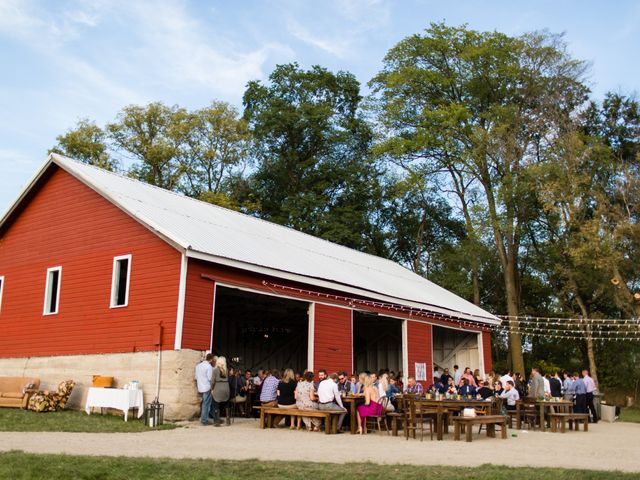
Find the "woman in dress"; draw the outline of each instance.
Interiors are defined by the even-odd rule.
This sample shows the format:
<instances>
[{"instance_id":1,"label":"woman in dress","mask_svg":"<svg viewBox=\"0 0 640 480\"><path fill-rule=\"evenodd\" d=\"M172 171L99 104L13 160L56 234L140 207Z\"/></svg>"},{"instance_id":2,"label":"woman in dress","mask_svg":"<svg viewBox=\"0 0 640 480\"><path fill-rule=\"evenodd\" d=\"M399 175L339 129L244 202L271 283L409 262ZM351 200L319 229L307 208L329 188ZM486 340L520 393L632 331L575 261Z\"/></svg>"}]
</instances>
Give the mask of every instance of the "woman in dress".
<instances>
[{"instance_id":1,"label":"woman in dress","mask_svg":"<svg viewBox=\"0 0 640 480\"><path fill-rule=\"evenodd\" d=\"M300 410L317 410L318 408L317 398L313 382L314 376L313 372L308 371L304 373L302 381L298 383L295 391L296 407ZM311 417L303 417L305 425L310 431L320 431L320 419ZM298 428L300 428L300 417L298 417Z\"/></svg>"},{"instance_id":2,"label":"woman in dress","mask_svg":"<svg viewBox=\"0 0 640 480\"><path fill-rule=\"evenodd\" d=\"M480 381L484 380L483 379L479 369L475 369L473 374L475 382L476 382L476 386L478 386Z\"/></svg>"},{"instance_id":3,"label":"woman in dress","mask_svg":"<svg viewBox=\"0 0 640 480\"><path fill-rule=\"evenodd\" d=\"M220 419L220 404L229 400L230 392L226 359L225 357L221 356L216 359L215 367L212 374L212 414L214 421L214 426L219 427L222 423Z\"/></svg>"},{"instance_id":4,"label":"woman in dress","mask_svg":"<svg viewBox=\"0 0 640 480\"><path fill-rule=\"evenodd\" d=\"M382 414L383 410L383 406L380 402L380 396L378 388L375 387L374 382L374 378L371 376L367 376L364 382L364 387L365 403L357 407L358 434L367 433L366 417L371 416L376 416ZM363 418L364 422L364 428L363 425Z\"/></svg>"}]
</instances>

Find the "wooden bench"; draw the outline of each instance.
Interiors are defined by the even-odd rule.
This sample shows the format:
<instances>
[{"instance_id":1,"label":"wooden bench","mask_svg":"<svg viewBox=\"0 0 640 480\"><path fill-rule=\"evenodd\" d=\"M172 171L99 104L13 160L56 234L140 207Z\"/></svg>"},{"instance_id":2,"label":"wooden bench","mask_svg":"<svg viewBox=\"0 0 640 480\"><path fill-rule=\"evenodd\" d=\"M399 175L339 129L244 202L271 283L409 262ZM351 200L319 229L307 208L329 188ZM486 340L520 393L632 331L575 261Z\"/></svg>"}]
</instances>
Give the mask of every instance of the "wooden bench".
<instances>
[{"instance_id":1,"label":"wooden bench","mask_svg":"<svg viewBox=\"0 0 640 480\"><path fill-rule=\"evenodd\" d=\"M346 412L338 410L300 410L296 408L285 409L276 407L269 407L257 406L253 408L260 411L260 428L264 429L274 427L273 421L274 417L279 417L288 416L293 418L302 417L311 417L324 419L325 431L326 434L333 434L337 433L337 426L339 415Z\"/></svg>"},{"instance_id":2,"label":"wooden bench","mask_svg":"<svg viewBox=\"0 0 640 480\"><path fill-rule=\"evenodd\" d=\"M558 426L561 433L566 433L566 423L570 422L570 429L573 427L576 431L579 430L579 423L583 423L583 431L588 431L589 414L583 413L550 413L551 427L551 432L558 432Z\"/></svg>"},{"instance_id":3,"label":"wooden bench","mask_svg":"<svg viewBox=\"0 0 640 480\"><path fill-rule=\"evenodd\" d=\"M501 433L502 439L507 439L507 426L508 418L502 415L488 415L472 417L464 417L463 415L452 418L454 425L454 440L459 442L462 427L465 429L466 442L472 442L472 435L473 425L485 425L488 437L495 438L495 425L497 424L501 425Z\"/></svg>"}]
</instances>

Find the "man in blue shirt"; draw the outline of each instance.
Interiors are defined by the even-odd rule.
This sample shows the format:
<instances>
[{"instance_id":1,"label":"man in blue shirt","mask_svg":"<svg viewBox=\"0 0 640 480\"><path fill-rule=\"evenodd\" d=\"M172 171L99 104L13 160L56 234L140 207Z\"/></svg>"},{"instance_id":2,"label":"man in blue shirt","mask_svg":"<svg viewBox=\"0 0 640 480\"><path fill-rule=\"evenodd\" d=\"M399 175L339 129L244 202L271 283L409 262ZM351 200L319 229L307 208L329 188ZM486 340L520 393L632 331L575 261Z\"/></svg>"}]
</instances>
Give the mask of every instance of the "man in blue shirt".
<instances>
[{"instance_id":1,"label":"man in blue shirt","mask_svg":"<svg viewBox=\"0 0 640 480\"><path fill-rule=\"evenodd\" d=\"M574 381L573 388L575 396L574 405L574 413L587 413L586 394L587 393L586 386L583 379L579 377L577 372L573 374Z\"/></svg>"}]
</instances>

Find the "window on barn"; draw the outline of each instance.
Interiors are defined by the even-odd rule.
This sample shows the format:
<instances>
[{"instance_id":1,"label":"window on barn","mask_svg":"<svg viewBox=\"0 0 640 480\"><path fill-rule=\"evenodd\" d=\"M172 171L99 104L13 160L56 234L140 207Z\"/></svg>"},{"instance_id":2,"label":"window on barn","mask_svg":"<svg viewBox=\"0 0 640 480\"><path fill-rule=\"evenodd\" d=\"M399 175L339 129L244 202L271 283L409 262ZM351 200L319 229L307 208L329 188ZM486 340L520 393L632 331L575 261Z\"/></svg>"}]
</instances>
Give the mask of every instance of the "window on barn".
<instances>
[{"instance_id":1,"label":"window on barn","mask_svg":"<svg viewBox=\"0 0 640 480\"><path fill-rule=\"evenodd\" d=\"M122 256L114 257L112 279L111 302L111 308L126 307L128 304L129 289L131 268L131 255L126 255Z\"/></svg>"},{"instance_id":2,"label":"window on barn","mask_svg":"<svg viewBox=\"0 0 640 480\"><path fill-rule=\"evenodd\" d=\"M45 294L45 301L43 314L46 315L57 314L59 310L61 275L62 266L49 268L47 272Z\"/></svg>"},{"instance_id":3,"label":"window on barn","mask_svg":"<svg viewBox=\"0 0 640 480\"><path fill-rule=\"evenodd\" d=\"M4 284L4 276L0 276L0 313L2 309L3 292Z\"/></svg>"}]
</instances>

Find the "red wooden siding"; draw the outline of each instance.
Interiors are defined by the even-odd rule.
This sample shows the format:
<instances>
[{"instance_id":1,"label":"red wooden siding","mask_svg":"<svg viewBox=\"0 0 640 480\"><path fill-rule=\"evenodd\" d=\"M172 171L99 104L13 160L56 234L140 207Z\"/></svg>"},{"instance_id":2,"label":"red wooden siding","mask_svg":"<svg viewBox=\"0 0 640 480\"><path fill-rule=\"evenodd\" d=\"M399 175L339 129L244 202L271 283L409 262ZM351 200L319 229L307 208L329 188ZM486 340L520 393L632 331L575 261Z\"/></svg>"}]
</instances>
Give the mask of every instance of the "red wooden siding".
<instances>
[{"instance_id":1,"label":"red wooden siding","mask_svg":"<svg viewBox=\"0 0 640 480\"><path fill-rule=\"evenodd\" d=\"M408 374L405 374L405 378L411 376L415 376L415 363L426 363L426 368L427 382L420 382L424 386L428 386L433 380L432 337L432 326L429 324L408 320L407 323L407 344Z\"/></svg>"},{"instance_id":2,"label":"red wooden siding","mask_svg":"<svg viewBox=\"0 0 640 480\"><path fill-rule=\"evenodd\" d=\"M343 371L349 372L353 369L352 346L352 310L316 303L314 311L314 370L326 369L328 373Z\"/></svg>"},{"instance_id":3,"label":"red wooden siding","mask_svg":"<svg viewBox=\"0 0 640 480\"><path fill-rule=\"evenodd\" d=\"M4 296L0 313L0 357L37 356L141 351L154 349L159 323L163 324L162 347L171 350L174 345L181 259L180 253L101 196L64 171L57 168L31 198L0 239L0 274L5 276ZM132 253L132 264L128 307L110 309L113 257ZM59 314L42 316L47 267L62 266Z\"/></svg>"},{"instance_id":4,"label":"red wooden siding","mask_svg":"<svg viewBox=\"0 0 640 480\"><path fill-rule=\"evenodd\" d=\"M488 331L482 331L482 342L484 361L484 367L486 374L492 370L492 358L491 337L491 333Z\"/></svg>"},{"instance_id":5,"label":"red wooden siding","mask_svg":"<svg viewBox=\"0 0 640 480\"><path fill-rule=\"evenodd\" d=\"M183 329L182 348L188 348L198 350L208 350L210 347L213 309L214 305L214 292L215 282L201 277L203 273L211 274L212 270L209 264L189 258L187 275Z\"/></svg>"}]
</instances>

